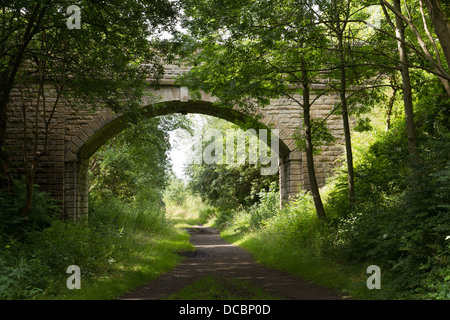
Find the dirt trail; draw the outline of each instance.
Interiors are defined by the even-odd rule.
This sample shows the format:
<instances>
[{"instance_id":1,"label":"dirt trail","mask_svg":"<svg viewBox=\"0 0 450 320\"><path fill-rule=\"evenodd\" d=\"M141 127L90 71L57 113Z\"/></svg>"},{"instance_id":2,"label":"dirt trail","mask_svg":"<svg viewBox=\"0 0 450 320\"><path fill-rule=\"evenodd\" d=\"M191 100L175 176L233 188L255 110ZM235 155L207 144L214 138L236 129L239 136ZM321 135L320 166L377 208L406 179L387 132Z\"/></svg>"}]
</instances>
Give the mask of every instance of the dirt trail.
<instances>
[{"instance_id":1,"label":"dirt trail","mask_svg":"<svg viewBox=\"0 0 450 320\"><path fill-rule=\"evenodd\" d=\"M185 254L187 257L175 268L132 292L126 294L119 299L124 300L134 299L145 300L160 300L203 277L210 275L226 278L235 278L249 280L253 284L276 296L291 300L334 300L342 298L336 291L299 279L297 279L280 272L268 269L259 264L254 262L252 256L248 251L227 242L221 238L218 231L212 227L196 226L188 230L191 235L190 242L199 249Z\"/></svg>"}]
</instances>

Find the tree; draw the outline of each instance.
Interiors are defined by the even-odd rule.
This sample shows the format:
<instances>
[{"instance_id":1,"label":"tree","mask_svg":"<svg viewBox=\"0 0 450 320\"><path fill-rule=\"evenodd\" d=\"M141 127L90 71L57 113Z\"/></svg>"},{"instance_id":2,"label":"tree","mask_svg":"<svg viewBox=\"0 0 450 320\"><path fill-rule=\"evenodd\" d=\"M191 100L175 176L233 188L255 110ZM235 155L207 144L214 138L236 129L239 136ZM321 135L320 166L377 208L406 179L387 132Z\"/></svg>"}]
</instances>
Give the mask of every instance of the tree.
<instances>
[{"instance_id":1,"label":"tree","mask_svg":"<svg viewBox=\"0 0 450 320\"><path fill-rule=\"evenodd\" d=\"M402 5L400 1L395 0L391 3L385 0L378 1L356 2L356 12L364 12L365 7L380 7L386 19L378 25L371 24L363 17L348 19L337 17L328 20L328 24L345 23L353 24L362 22L374 29L378 35L361 38L361 43L369 43L373 45L373 51L367 56L373 56L374 52L378 56L387 58L391 61L382 61L376 62L382 70L397 69L401 75L406 127L408 137L409 153L412 167L416 169L419 165L419 160L417 140L415 129L411 77L411 70L418 69L424 70L437 76L448 94L450 93L448 65L441 58L441 51L445 51L448 46L445 41L445 31L443 25L447 23L446 17L438 1L434 1L435 17L433 26L441 25L441 35L440 39L444 39L442 45L435 40L436 36L428 26L429 19L425 12L422 0L412 1ZM395 43L397 47L396 53L390 49L389 43ZM325 1L325 3L333 3L334 1ZM413 6L419 10L412 10ZM366 59L369 64L374 63Z\"/></svg>"},{"instance_id":2,"label":"tree","mask_svg":"<svg viewBox=\"0 0 450 320\"><path fill-rule=\"evenodd\" d=\"M412 164L418 167L418 150L416 133L414 119L413 105L412 90L409 71L409 60L405 42L405 30L402 19L396 15L396 23L395 30L397 38L399 58L401 63L400 68L402 79L403 96L405 112L405 117L406 129L408 137L409 154L410 154ZM400 0L394 0L394 9L401 12L401 7Z\"/></svg>"},{"instance_id":3,"label":"tree","mask_svg":"<svg viewBox=\"0 0 450 320\"><path fill-rule=\"evenodd\" d=\"M21 96L23 127L23 145L24 161L23 166L27 191L25 203L22 212L22 218L28 219L31 208L33 196L36 172L40 158L48 155L48 142L50 133L54 124L53 119L59 102L62 96L66 79L59 75L64 74L66 66L64 60L58 61L52 58L55 41L59 40L45 33L35 49L40 55L33 55L35 66L34 75L29 77L28 73L32 70L19 70L16 77ZM46 98L46 93L49 88L49 85L56 93L54 101L49 103ZM40 127L43 122L43 129Z\"/></svg>"},{"instance_id":4,"label":"tree","mask_svg":"<svg viewBox=\"0 0 450 320\"><path fill-rule=\"evenodd\" d=\"M413 97L410 73L411 64L410 63L410 53L408 53L408 44L405 32L406 32L404 21L408 24L416 37L424 54L425 59L434 66L435 73L444 74L448 73L444 69L440 60L438 48L427 27L427 22L423 10L421 10L424 28L432 43L436 51L437 62L433 59L416 26L411 20L412 16L408 5L404 6L408 12L409 19L402 15L402 8L400 0L393 0L393 5L381 0L381 5L388 25L395 31L395 37L398 49L398 58L400 63L399 67L402 80L402 89L407 137L410 160L414 171L418 171L419 163L418 145L414 119ZM450 94L448 80L442 77L438 77L441 81L446 89L448 94ZM395 16L395 24L391 21L387 8L393 12ZM416 54L419 51L415 50ZM422 4L421 0L418 1Z\"/></svg>"},{"instance_id":5,"label":"tree","mask_svg":"<svg viewBox=\"0 0 450 320\"><path fill-rule=\"evenodd\" d=\"M424 0L430 16L435 31L438 37L447 62L447 66L450 66L450 25L448 19L448 14L445 13L439 0ZM418 2L420 3L422 16L424 18L425 16L423 9L423 5L421 0ZM436 44L432 38L433 37L429 37L435 46ZM426 26L426 21L424 20L424 26ZM439 63L439 58L437 58Z\"/></svg>"},{"instance_id":6,"label":"tree","mask_svg":"<svg viewBox=\"0 0 450 320\"><path fill-rule=\"evenodd\" d=\"M42 19L46 12L50 1L41 2L37 1L34 6L24 10L10 1L8 2L2 2L1 22L2 28L0 48L0 57L1 61L0 68L0 157L1 167L0 178L5 177L8 188L12 184L7 169L8 165L8 161L4 144L5 144L7 119L7 108L9 101L9 96L14 84L15 78L24 58L26 49L34 36L38 33Z\"/></svg>"},{"instance_id":7,"label":"tree","mask_svg":"<svg viewBox=\"0 0 450 320\"><path fill-rule=\"evenodd\" d=\"M409 26L419 45L421 51L412 46L416 53L420 54L424 60L426 60L430 66L429 69L438 76L444 87L450 97L450 75L449 71L450 61L450 27L446 16L442 9L439 0L424 0L428 9L429 15L431 19L434 30L439 40L439 46L435 38L428 26L428 20L423 7L423 0L418 0L418 4L421 15L422 27L416 21L420 19L414 19L413 12L405 1L404 9L407 13L407 16L404 15L400 1L393 1L392 5L385 0L381 0L380 3L388 20L390 19L387 13L387 8L395 15L396 25L400 30L396 31L397 41L400 41L405 48L404 52L408 43L405 38L398 38L404 28L403 23ZM447 64L445 65L441 58L441 50L443 51ZM421 34L419 27L421 27L427 38ZM428 46L432 46L435 57L433 55ZM428 39L428 44L424 39Z\"/></svg>"},{"instance_id":8,"label":"tree","mask_svg":"<svg viewBox=\"0 0 450 320\"><path fill-rule=\"evenodd\" d=\"M311 105L317 100L310 98L310 88L313 83L323 83L321 76L324 71L321 67L326 57L323 50L326 40L322 27L314 24L314 16L306 4L313 5L307 1L252 1L248 0L229 2L211 0L199 1L186 0L182 2L186 15L185 24L189 29L194 39L195 55L191 62L194 66L189 76L182 79L188 86L208 92L219 98L222 104L229 107L236 106L252 111L255 106L265 106L274 98L284 97L303 107L303 124L299 123L303 131L302 138L307 142L304 143L311 189L315 203L318 216L322 218L326 216L320 196L314 169L314 152L312 120L310 114Z\"/></svg>"},{"instance_id":9,"label":"tree","mask_svg":"<svg viewBox=\"0 0 450 320\"><path fill-rule=\"evenodd\" d=\"M258 194L261 189L269 190L270 183L278 183L278 175L261 175L261 163L252 164L250 160L252 151L257 153L258 146L251 143L251 139L257 139L257 137L250 138L238 125L227 122L225 120L211 118L203 129L204 133L211 129L217 129L221 131L223 139L210 141L206 139L202 139L202 148L194 151L203 153L206 148L212 146L211 152L222 149L224 154L223 159L225 163L219 164L196 163L193 159L186 169L189 176L188 187L195 193L201 196L203 200L221 209L235 209L238 207L248 207L260 200ZM240 150L245 151L244 155L236 153L236 159L227 148L231 146L230 141L234 143L233 151L238 150L237 141L245 141L245 147ZM239 162L240 157L246 161ZM193 158L198 158L194 152ZM260 143L259 148L264 146Z\"/></svg>"},{"instance_id":10,"label":"tree","mask_svg":"<svg viewBox=\"0 0 450 320\"><path fill-rule=\"evenodd\" d=\"M352 15L352 0L329 0L324 1L319 1L318 9L310 8L315 14L318 20L326 26L330 33L330 35L334 40L334 45L332 42L330 50L337 55L335 64L339 72L339 81L337 89L332 82L328 84L339 92L342 117L343 123L346 154L348 185L348 197L350 202L353 202L355 194L355 184L353 162L353 156L351 142L349 114L348 106L349 104L347 94L348 79L347 70L351 68L352 70L357 69L350 60L350 50L346 48L347 43L351 46L350 42L347 38L351 38L348 28L350 19Z\"/></svg>"},{"instance_id":11,"label":"tree","mask_svg":"<svg viewBox=\"0 0 450 320\"><path fill-rule=\"evenodd\" d=\"M362 1L356 2L356 12L364 13L365 8L377 7L381 9L385 18L379 25L371 24L365 16L348 19L337 17L329 20L328 24L346 22L350 24L363 23L375 30L377 35L371 35L360 38L361 43L372 45L372 51L368 53L368 57L373 56L384 57L391 61L381 61L375 62L366 60L369 64L378 65L381 70L398 69L402 79L401 85L404 104L406 129L408 138L409 152L412 168L417 168L419 164L418 146L414 120L413 95L413 88L411 82L411 70L422 70L435 75L439 79L448 95L450 95L448 54L450 47L448 35L448 22L445 11L438 0L423 0L405 1L403 6L399 0L393 0L392 3L386 0ZM397 49L394 53L390 48L391 43L397 44ZM430 14L426 15L425 4ZM430 19L434 29L429 27ZM335 1L325 1L325 3L332 3ZM443 53L446 59L441 58ZM389 75L391 79L396 76Z\"/></svg>"},{"instance_id":12,"label":"tree","mask_svg":"<svg viewBox=\"0 0 450 320\"><path fill-rule=\"evenodd\" d=\"M77 2L81 10L82 24L80 30L69 30L66 24L66 9L74 3L70 1L45 1L35 0L23 2L6 0L1 3L0 14L0 154L2 185L10 185L10 177L8 169L8 156L5 147L6 129L8 118L9 97L12 89L17 85L17 77L20 71L32 75L36 69L36 62L46 59L65 63L64 73L57 75L60 79L64 78L65 85L64 96L83 100L83 104L99 107L109 106L116 111L124 112L136 109L147 74L152 71L156 80L161 73L161 56L155 41L149 41L159 29L172 27L176 14L175 5L168 0L154 1L116 1L102 2L85 0ZM50 52L48 47L39 49L44 38L55 40L46 42L53 46ZM152 66L151 70L142 68L143 61Z\"/></svg>"},{"instance_id":13,"label":"tree","mask_svg":"<svg viewBox=\"0 0 450 320\"><path fill-rule=\"evenodd\" d=\"M182 180L176 177L171 177L168 186L165 191L165 197L172 203L178 206L181 206L185 201L188 195L187 190L187 188Z\"/></svg>"},{"instance_id":14,"label":"tree","mask_svg":"<svg viewBox=\"0 0 450 320\"><path fill-rule=\"evenodd\" d=\"M89 106L93 109L107 107L117 112L136 116L148 75L158 80L162 72L161 59L163 55L158 42L148 39L156 33L156 27L165 28L164 24L170 24L177 14L172 4L167 1L127 1L102 3L85 0L78 3L81 10L82 24L80 30L70 30L66 24L66 9L73 2L35 1L22 2L2 1L0 23L2 27L0 35L0 153L1 170L0 174L1 188L11 188L8 154L5 148L6 128L8 119L9 97L12 87L20 87L22 96L33 97L35 102L29 111L23 102L24 144L24 160L23 169L27 186L27 199L21 215L27 220L31 205L36 170L40 159L48 154L47 142L52 129L51 122L57 105L61 100L70 101L73 107ZM57 93L57 99L51 108L46 102L45 91L54 88ZM33 133L32 146L26 142ZM43 132L38 129L41 123L45 124ZM32 132L28 132L27 125L33 126Z\"/></svg>"},{"instance_id":15,"label":"tree","mask_svg":"<svg viewBox=\"0 0 450 320\"><path fill-rule=\"evenodd\" d=\"M388 35L392 38L396 40L398 51L398 58L392 58L398 61L400 72L402 79L402 87L405 115L405 120L410 160L413 170L417 172L419 165L419 155L417 138L414 119L413 97L410 72L411 68L419 68L436 75L441 82L448 96L450 96L450 75L449 71L450 53L450 37L448 20L438 0L422 0L407 2L402 5L400 0L393 0L392 4L385 0L380 0L379 3L384 13L387 24L395 34L377 27L378 31ZM429 21L428 17L430 17L435 30L428 28ZM423 5L424 1L430 15L426 15ZM389 11L395 16L395 24L392 20ZM436 41L433 32L434 30L440 42ZM446 63L440 58L443 51ZM412 10L410 6L415 6L418 10ZM431 45L432 49L428 49ZM410 61L415 60L415 63Z\"/></svg>"},{"instance_id":16,"label":"tree","mask_svg":"<svg viewBox=\"0 0 450 320\"><path fill-rule=\"evenodd\" d=\"M143 120L114 137L98 151L93 156L90 163L90 191L93 197L100 202L107 201L112 196L126 202L131 202L138 200L155 203L162 199L163 190L167 186L171 169L168 160L168 152L170 148L169 131L178 128L189 128L189 123L182 117L174 115Z\"/></svg>"}]
</instances>

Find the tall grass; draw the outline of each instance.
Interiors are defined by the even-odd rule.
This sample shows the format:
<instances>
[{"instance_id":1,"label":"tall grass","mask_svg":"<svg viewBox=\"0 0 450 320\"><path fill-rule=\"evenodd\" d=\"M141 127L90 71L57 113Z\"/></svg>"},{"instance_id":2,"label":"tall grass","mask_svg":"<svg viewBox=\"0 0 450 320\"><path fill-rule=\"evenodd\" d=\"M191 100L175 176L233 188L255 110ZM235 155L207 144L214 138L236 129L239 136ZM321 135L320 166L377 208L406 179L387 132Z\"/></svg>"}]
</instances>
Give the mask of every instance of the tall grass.
<instances>
[{"instance_id":1,"label":"tall grass","mask_svg":"<svg viewBox=\"0 0 450 320\"><path fill-rule=\"evenodd\" d=\"M239 212L220 233L225 239L238 245L252 252L256 261L270 268L283 271L289 274L332 288L340 290L344 296L348 296L365 299L379 297L379 292L370 292L366 287L366 266L362 264L357 265L345 264L330 253L330 244L336 233L335 228L327 222L317 218L312 198L309 194L301 192L286 206L282 209L276 209L272 212L272 216L263 220L258 227L250 228L241 228L242 222L242 215L251 215L252 209L245 213ZM273 191L273 196L279 194Z\"/></svg>"},{"instance_id":2,"label":"tall grass","mask_svg":"<svg viewBox=\"0 0 450 320\"><path fill-rule=\"evenodd\" d=\"M428 148L422 164L415 176L408 167L407 153L403 137L396 132L390 132L375 140L357 162L355 169L356 177L356 194L354 203L350 204L347 195L347 179L345 170L338 173L321 191L328 216L327 220L317 220L311 196L302 192L286 207L281 210L272 207L268 213L262 214L269 207L271 196L267 195L259 205L235 212L225 211L217 215L216 222L225 238L250 250L258 261L272 267L328 286L342 289L344 294L359 298L382 299L450 299L450 275L450 220L448 200L450 175L449 162L445 158L449 135L423 144ZM374 264L382 269L382 290L370 290L366 287L367 267Z\"/></svg>"},{"instance_id":3,"label":"tall grass","mask_svg":"<svg viewBox=\"0 0 450 320\"><path fill-rule=\"evenodd\" d=\"M155 277L162 272L174 267L182 259L174 252L193 248L188 242L189 236L175 228L165 217L164 212L151 203L142 202L126 204L112 197L108 202L91 205L88 221L75 223L53 218L44 227L32 229L22 232L19 238L14 232L8 236L3 233L0 243L0 299L111 299ZM82 290L67 290L66 281L70 275L65 272L69 265L76 265L81 268Z\"/></svg>"},{"instance_id":4,"label":"tall grass","mask_svg":"<svg viewBox=\"0 0 450 320\"><path fill-rule=\"evenodd\" d=\"M210 218L215 215L215 209L207 205L203 202L199 196L191 194L192 193L186 191L186 193L181 203L177 203L169 198L168 197L164 197L165 208L166 212L166 216L171 222L180 227L185 226L200 224L206 224Z\"/></svg>"},{"instance_id":5,"label":"tall grass","mask_svg":"<svg viewBox=\"0 0 450 320\"><path fill-rule=\"evenodd\" d=\"M337 286L322 277L329 273L331 265L325 261L322 251L327 232L327 225L322 221L318 219L314 209L314 204L309 194L299 193L295 199L282 209L274 209L271 216L260 222L259 226L248 229L235 227L240 225L239 216L221 233L226 239L233 241L254 253L255 259L269 267L311 280L330 286ZM278 196L277 192L272 192L272 197ZM251 215L252 209L246 214ZM332 281L336 280L334 275Z\"/></svg>"}]
</instances>

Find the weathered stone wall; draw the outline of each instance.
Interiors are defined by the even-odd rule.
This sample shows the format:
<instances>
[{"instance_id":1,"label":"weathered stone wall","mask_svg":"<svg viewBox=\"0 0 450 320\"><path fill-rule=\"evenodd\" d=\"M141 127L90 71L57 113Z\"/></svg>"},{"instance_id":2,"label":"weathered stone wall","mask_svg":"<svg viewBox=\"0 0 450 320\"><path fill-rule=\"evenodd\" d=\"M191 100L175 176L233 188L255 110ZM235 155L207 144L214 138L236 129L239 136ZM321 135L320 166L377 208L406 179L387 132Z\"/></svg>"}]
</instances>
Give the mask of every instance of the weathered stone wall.
<instances>
[{"instance_id":1,"label":"weathered stone wall","mask_svg":"<svg viewBox=\"0 0 450 320\"><path fill-rule=\"evenodd\" d=\"M43 190L51 192L53 196L62 202L66 216L72 219L76 219L88 212L88 166L90 157L104 142L128 126L120 116L104 109L93 114L80 108L76 110L72 104L60 99L51 122L51 129L48 142L48 155L40 159L36 182ZM215 98L204 93L199 101L192 100L187 88L175 85L173 78L186 70L172 65L166 67L166 75L157 90L151 88L147 89L157 96L157 103L153 100L145 102L143 106L144 114L149 117L178 112L199 113L216 116L232 121L240 121L260 115L261 122L268 127L279 129L281 144L279 164L280 193L281 201L286 201L297 193L301 187L309 190L309 183L305 156L296 149L293 134L302 127L302 108L290 100L284 99L274 100L271 105L260 109L250 115L239 110L225 110L214 105ZM327 177L333 173L335 166L334 162L344 151L341 140L343 135L341 120L336 116L330 116L326 123L338 140L335 145L323 148L322 153L314 159L319 186L323 186ZM23 158L23 135L22 96L19 90L15 90L11 97L11 105L9 117L7 143L13 154L12 158L19 168ZM311 109L312 117L325 118L338 102L338 96L330 94L317 98ZM46 102L49 106L55 101L56 93L50 89L46 91ZM32 112L33 99L29 97L23 101ZM41 130L44 124L40 123ZM318 93L320 88L315 88Z\"/></svg>"},{"instance_id":2,"label":"weathered stone wall","mask_svg":"<svg viewBox=\"0 0 450 320\"><path fill-rule=\"evenodd\" d=\"M24 173L25 140L27 144L29 152L28 160L31 162L33 156L43 151L45 143L45 122L48 123L49 132L47 146L47 153L38 159L38 165L36 171L36 182L41 186L43 190L48 192L56 199L64 203L64 165L65 161L66 107L65 101L56 99L56 92L50 88L45 93L45 104L44 106L42 98L38 109L36 90L31 89L27 92L22 92L17 89L13 90L10 97L10 106L8 110L8 118L6 140L6 147L9 152L12 169L17 172L17 176ZM24 111L27 116L27 136L25 139L24 115ZM38 110L38 126L35 125L36 110ZM37 153L33 150L37 140ZM38 136L36 140L36 128Z\"/></svg>"}]
</instances>

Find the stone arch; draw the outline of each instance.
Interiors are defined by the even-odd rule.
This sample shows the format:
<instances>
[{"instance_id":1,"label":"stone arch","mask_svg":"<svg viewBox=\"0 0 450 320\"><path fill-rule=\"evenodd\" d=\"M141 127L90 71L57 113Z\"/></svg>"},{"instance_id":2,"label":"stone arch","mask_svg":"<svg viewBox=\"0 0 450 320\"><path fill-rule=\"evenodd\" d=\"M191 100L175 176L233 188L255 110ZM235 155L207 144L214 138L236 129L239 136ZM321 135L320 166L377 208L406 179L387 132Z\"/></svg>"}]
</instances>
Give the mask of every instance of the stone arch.
<instances>
[{"instance_id":1,"label":"stone arch","mask_svg":"<svg viewBox=\"0 0 450 320\"><path fill-rule=\"evenodd\" d=\"M198 113L218 117L234 123L254 123L253 128L275 128L280 130L280 141L279 175L280 183L280 203L287 201L289 197L298 193L301 179L301 155L293 149L292 133L294 129L287 126L270 114L270 109L264 113L258 111L251 115L235 109L221 108L214 104L215 99L208 95L202 94L201 99L195 100L190 99L187 87L171 86L164 86L150 92L158 96L157 103L145 102L143 108L143 115L148 118L175 113ZM109 139L129 126L122 116L113 113L108 110L101 110L92 115L86 115L82 118L76 117L70 131L70 135L66 137L65 176L64 182L65 192L64 201L65 215L70 219L76 220L88 213L88 172L89 158Z\"/></svg>"}]
</instances>

